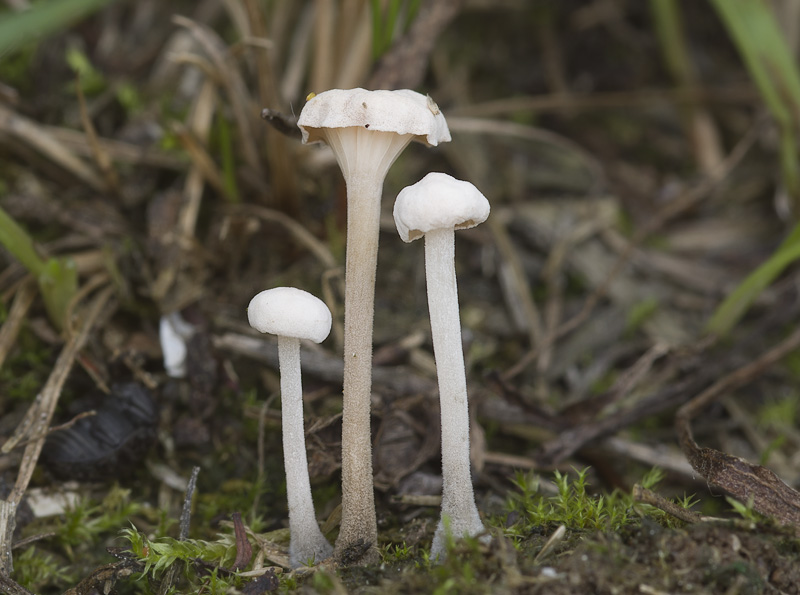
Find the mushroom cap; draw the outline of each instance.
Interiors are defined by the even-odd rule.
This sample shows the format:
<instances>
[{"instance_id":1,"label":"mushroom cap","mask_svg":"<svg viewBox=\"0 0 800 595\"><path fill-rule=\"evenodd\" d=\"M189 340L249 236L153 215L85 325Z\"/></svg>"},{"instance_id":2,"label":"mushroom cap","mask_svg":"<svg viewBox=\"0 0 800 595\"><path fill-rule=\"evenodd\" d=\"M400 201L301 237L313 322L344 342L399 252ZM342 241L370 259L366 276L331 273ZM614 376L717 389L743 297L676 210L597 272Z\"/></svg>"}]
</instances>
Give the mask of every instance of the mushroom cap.
<instances>
[{"instance_id":1,"label":"mushroom cap","mask_svg":"<svg viewBox=\"0 0 800 595\"><path fill-rule=\"evenodd\" d=\"M290 287L279 287L259 292L250 302L247 310L249 325L260 332L301 339L308 339L317 343L322 342L330 332L332 321L331 313L325 303L308 292Z\"/></svg>"},{"instance_id":2,"label":"mushroom cap","mask_svg":"<svg viewBox=\"0 0 800 595\"><path fill-rule=\"evenodd\" d=\"M485 196L471 183L456 179L444 173L432 172L416 183L401 190L396 200L393 213L398 232L403 242L410 242L433 230L450 228L463 229L474 227L486 220L490 211L490 205Z\"/></svg>"},{"instance_id":3,"label":"mushroom cap","mask_svg":"<svg viewBox=\"0 0 800 595\"><path fill-rule=\"evenodd\" d=\"M414 140L435 146L442 142L449 142L451 138L446 121L435 102L429 97L408 89L396 90L379 90L371 91L360 88L346 90L334 89L317 94L304 105L298 121L304 143L325 141L323 129L354 127L361 127L373 130L415 135Z\"/></svg>"}]
</instances>

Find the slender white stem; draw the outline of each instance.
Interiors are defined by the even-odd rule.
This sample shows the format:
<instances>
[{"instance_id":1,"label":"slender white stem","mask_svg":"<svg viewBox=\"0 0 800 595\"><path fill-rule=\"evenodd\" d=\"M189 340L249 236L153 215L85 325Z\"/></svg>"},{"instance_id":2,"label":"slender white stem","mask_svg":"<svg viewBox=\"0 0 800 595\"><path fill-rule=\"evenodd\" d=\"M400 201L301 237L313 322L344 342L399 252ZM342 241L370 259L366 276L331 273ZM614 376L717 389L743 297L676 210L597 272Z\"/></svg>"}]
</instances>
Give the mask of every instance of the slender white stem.
<instances>
[{"instance_id":1,"label":"slender white stem","mask_svg":"<svg viewBox=\"0 0 800 595\"><path fill-rule=\"evenodd\" d=\"M322 534L317 523L312 497L305 444L299 339L279 335L278 340L281 381L282 432L285 470L286 474L290 532L290 562L293 567L301 566L311 561L318 562L332 555L333 549Z\"/></svg>"},{"instance_id":2,"label":"slender white stem","mask_svg":"<svg viewBox=\"0 0 800 595\"><path fill-rule=\"evenodd\" d=\"M470 470L468 401L459 312L454 256L454 230L450 228L425 233L425 261L429 310L440 395L443 485L441 517L435 533L430 556L444 558L446 537L444 518L449 520L449 529L455 538L481 533L484 529L475 502Z\"/></svg>"}]
</instances>

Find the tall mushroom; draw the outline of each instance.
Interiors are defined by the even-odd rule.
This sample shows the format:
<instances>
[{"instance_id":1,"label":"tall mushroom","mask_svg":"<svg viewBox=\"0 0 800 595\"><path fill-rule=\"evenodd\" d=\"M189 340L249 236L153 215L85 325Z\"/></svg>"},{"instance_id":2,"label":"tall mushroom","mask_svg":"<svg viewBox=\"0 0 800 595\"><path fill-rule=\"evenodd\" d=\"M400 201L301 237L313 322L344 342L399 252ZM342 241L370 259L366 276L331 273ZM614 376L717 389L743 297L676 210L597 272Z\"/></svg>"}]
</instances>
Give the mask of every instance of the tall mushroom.
<instances>
[{"instance_id":1,"label":"tall mushroom","mask_svg":"<svg viewBox=\"0 0 800 595\"><path fill-rule=\"evenodd\" d=\"M333 549L321 532L316 520L310 484L305 444L300 355L299 347L300 339L306 339L319 343L329 335L332 321L330 311L322 301L307 292L291 287L280 287L260 292L252 299L248 307L248 320L251 326L260 332L278 335L279 362L281 382L282 431L290 530L290 562L293 567L298 567L313 561L318 562L332 555Z\"/></svg>"},{"instance_id":2,"label":"tall mushroom","mask_svg":"<svg viewBox=\"0 0 800 595\"><path fill-rule=\"evenodd\" d=\"M298 121L304 143L323 141L332 148L344 176L347 189L347 230L345 287L343 413L342 426L342 517L339 536L336 542L336 555L354 562L368 563L377 561L377 530L373 489L370 420L371 379L375 281L379 230L380 202L384 180L389 168L412 139L432 146L450 140L449 130L442 114L430 98L410 90L372 91L362 89L340 90L336 89L317 94L305 104ZM354 556L357 549L366 547L363 555Z\"/></svg>"},{"instance_id":3,"label":"tall mushroom","mask_svg":"<svg viewBox=\"0 0 800 595\"><path fill-rule=\"evenodd\" d=\"M454 257L454 230L473 227L483 222L489 215L490 207L487 199L471 184L441 173L430 173L417 183L399 192L394 208L394 218L400 238L407 243L425 236L425 265L429 311L440 396L443 486L441 516L432 542L431 557L444 559L446 536L445 518L449 521L449 529L455 537L472 536L485 531L475 503L470 469L468 401L462 343Z\"/></svg>"}]
</instances>

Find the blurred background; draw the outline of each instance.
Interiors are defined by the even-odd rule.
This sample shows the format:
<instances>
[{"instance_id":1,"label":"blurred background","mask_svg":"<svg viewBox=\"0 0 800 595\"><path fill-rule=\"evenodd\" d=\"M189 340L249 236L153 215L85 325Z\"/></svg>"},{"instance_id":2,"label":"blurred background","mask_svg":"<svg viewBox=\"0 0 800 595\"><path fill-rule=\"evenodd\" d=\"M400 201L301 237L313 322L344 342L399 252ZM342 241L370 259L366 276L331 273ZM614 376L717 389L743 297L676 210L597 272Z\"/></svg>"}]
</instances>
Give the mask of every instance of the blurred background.
<instances>
[{"instance_id":1,"label":"blurred background","mask_svg":"<svg viewBox=\"0 0 800 595\"><path fill-rule=\"evenodd\" d=\"M564 519L527 516L508 502L522 496L541 503L559 492L546 478L584 468L593 493L625 494L654 467L660 469L660 493L669 498L695 493L704 514L729 514L730 508L690 466L672 428L676 410L706 387L758 358L793 332L800 307L796 261L800 256L800 79L797 68L800 4L792 0L175 0L5 0L0 7L0 361L0 438L21 444L0 454L0 496L23 504L56 488L69 495L52 516L26 507L15 540L49 534L15 551L15 579L37 593L60 593L108 562L107 545L131 545L117 534L131 523L151 538L174 536L191 466L201 466L191 536L211 540L220 531L230 537L219 564L235 556L229 514L239 511L249 529L272 537L259 541L261 565L282 564L286 522L276 345L248 328L245 307L256 292L280 285L297 286L323 298L335 314L332 338L304 353L307 440L318 515L334 533L337 520L346 187L328 147L301 144L295 122L309 93L335 88L412 89L433 97L448 121L453 141L432 149L413 143L391 168L384 189L375 325L374 454L380 530L385 553L427 547L435 525L439 489L438 398L427 311L422 244L400 242L390 213L398 191L436 170L473 182L490 200L493 213L484 225L457 234L457 270L473 422L472 459L480 509L519 544L545 538ZM697 442L772 468L791 487L800 482L797 345L785 343L786 360L740 392L731 388L696 415ZM75 424L82 411L106 407L117 383L146 386L160 414L130 396L141 414L111 413L119 433L103 439L89 421ZM64 424L84 446L46 446L40 466L23 473L25 442L42 438L22 423L43 411L48 425ZM163 360L176 349L180 372L166 374ZM615 530L604 517L578 528ZM123 592L149 592L147 583L122 586ZM184 579L199 589L200 570ZM178 339L164 340L164 324Z\"/></svg>"}]
</instances>

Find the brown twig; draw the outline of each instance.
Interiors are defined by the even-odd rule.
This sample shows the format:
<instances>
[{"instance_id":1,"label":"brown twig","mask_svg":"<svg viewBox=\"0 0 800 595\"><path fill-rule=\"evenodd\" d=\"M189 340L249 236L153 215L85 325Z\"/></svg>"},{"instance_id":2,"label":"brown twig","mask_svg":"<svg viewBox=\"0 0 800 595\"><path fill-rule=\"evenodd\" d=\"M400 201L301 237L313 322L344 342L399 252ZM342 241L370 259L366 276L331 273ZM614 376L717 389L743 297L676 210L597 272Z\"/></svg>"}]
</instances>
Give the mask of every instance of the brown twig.
<instances>
[{"instance_id":1,"label":"brown twig","mask_svg":"<svg viewBox=\"0 0 800 595\"><path fill-rule=\"evenodd\" d=\"M191 513L191 504L195 489L200 467L195 466L192 470L184 495L184 499L179 524L179 532L178 541L185 541L189 536ZM179 561L171 565L166 570L157 590L158 595L165 595L171 590L184 566L185 562Z\"/></svg>"},{"instance_id":2,"label":"brown twig","mask_svg":"<svg viewBox=\"0 0 800 595\"><path fill-rule=\"evenodd\" d=\"M16 444L16 447L26 446L30 443L43 437L45 438L55 432L65 430L71 428L76 423L82 419L95 416L97 411L93 410L90 410L79 413L65 423L48 428L43 436L33 436Z\"/></svg>"},{"instance_id":3,"label":"brown twig","mask_svg":"<svg viewBox=\"0 0 800 595\"><path fill-rule=\"evenodd\" d=\"M0 366L1 368L7 356L14 344L28 310L32 304L37 292L37 287L33 277L28 277L18 288L13 302L7 318L0 329Z\"/></svg>"},{"instance_id":4,"label":"brown twig","mask_svg":"<svg viewBox=\"0 0 800 595\"><path fill-rule=\"evenodd\" d=\"M633 501L645 504L655 507L678 519L688 523L696 523L704 519L700 514L682 507L652 491L644 487L639 484L635 484L632 491Z\"/></svg>"},{"instance_id":5,"label":"brown twig","mask_svg":"<svg viewBox=\"0 0 800 595\"><path fill-rule=\"evenodd\" d=\"M800 346L800 329L796 329L791 335L747 365L725 376L681 407L676 415L675 426L681 446L693 468L709 482L729 492L745 503L752 503L753 510L776 519L782 524L794 526L800 534L800 494L786 484L771 471L763 466L752 464L744 460L710 448L702 448L695 442L691 427L691 421L704 408L724 393L745 385L761 375L772 366Z\"/></svg>"},{"instance_id":6,"label":"brown twig","mask_svg":"<svg viewBox=\"0 0 800 595\"><path fill-rule=\"evenodd\" d=\"M417 374L406 366L375 366L373 370L373 385L383 386L399 395L427 393L435 389L435 383ZM235 353L263 362L277 369L278 364L276 343L244 335L233 333L226 333L220 336L213 337L213 344L218 349ZM303 348L302 353L304 372L330 382L341 383L343 376L343 365L341 359L320 350L307 351Z\"/></svg>"},{"instance_id":7,"label":"brown twig","mask_svg":"<svg viewBox=\"0 0 800 595\"><path fill-rule=\"evenodd\" d=\"M121 191L119 176L116 171L109 155L100 148L98 140L98 134L89 114L80 81L79 74L75 84L81 120L92 156L100 172L103 177L108 190L114 194L119 195Z\"/></svg>"},{"instance_id":8,"label":"brown twig","mask_svg":"<svg viewBox=\"0 0 800 595\"><path fill-rule=\"evenodd\" d=\"M32 592L26 589L14 581L9 577L0 569L0 592L1 592L7 595L34 595Z\"/></svg>"},{"instance_id":9,"label":"brown twig","mask_svg":"<svg viewBox=\"0 0 800 595\"><path fill-rule=\"evenodd\" d=\"M590 442L612 434L628 426L645 417L654 415L683 403L692 392L707 384L715 370L703 369L694 375L680 380L650 394L643 398L634 406L617 414L561 431L555 438L543 444L534 457L540 467L551 468L576 452Z\"/></svg>"},{"instance_id":10,"label":"brown twig","mask_svg":"<svg viewBox=\"0 0 800 595\"><path fill-rule=\"evenodd\" d=\"M299 141L302 137L301 131L297 125L297 117L283 113L274 109L264 108L261 113L261 118L271 125L275 130L288 137Z\"/></svg>"}]
</instances>

